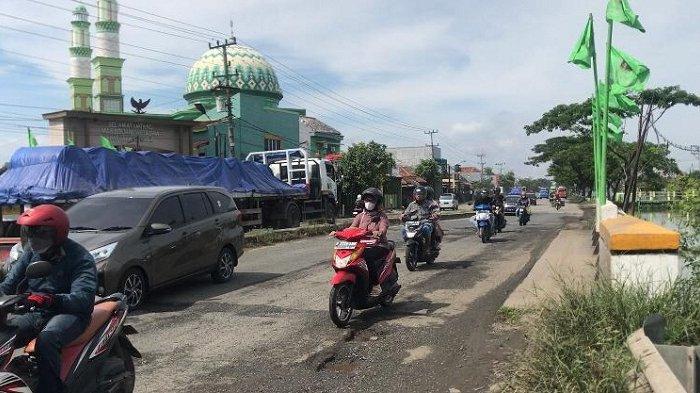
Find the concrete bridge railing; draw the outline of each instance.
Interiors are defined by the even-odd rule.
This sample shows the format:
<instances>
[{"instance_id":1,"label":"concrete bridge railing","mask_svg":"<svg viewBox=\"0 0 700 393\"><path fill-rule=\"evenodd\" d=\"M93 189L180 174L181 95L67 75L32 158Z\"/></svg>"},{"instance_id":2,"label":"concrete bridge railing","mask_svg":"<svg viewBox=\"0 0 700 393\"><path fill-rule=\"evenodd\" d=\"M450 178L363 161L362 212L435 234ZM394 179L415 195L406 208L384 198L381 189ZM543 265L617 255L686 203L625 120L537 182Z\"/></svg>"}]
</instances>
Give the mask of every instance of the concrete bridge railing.
<instances>
[{"instance_id":1,"label":"concrete bridge railing","mask_svg":"<svg viewBox=\"0 0 700 393\"><path fill-rule=\"evenodd\" d=\"M684 266L679 256L680 234L653 223L630 216L618 213L617 206L608 201L606 205L601 209L601 221L599 225L599 255L598 268L599 276L626 285L642 285L649 286L651 290L656 290L671 284L683 273Z\"/></svg>"}]
</instances>

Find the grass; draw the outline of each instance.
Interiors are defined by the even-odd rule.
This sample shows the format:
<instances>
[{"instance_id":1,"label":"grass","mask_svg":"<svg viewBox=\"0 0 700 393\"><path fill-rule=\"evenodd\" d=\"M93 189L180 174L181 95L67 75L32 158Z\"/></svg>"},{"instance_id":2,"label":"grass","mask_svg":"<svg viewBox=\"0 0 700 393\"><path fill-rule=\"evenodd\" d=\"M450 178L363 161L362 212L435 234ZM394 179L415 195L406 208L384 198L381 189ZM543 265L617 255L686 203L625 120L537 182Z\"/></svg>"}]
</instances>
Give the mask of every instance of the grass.
<instances>
[{"instance_id":1,"label":"grass","mask_svg":"<svg viewBox=\"0 0 700 393\"><path fill-rule=\"evenodd\" d=\"M525 314L529 313L529 310L522 309L503 306L497 311L497 320L500 322L511 325L514 325L519 323Z\"/></svg>"},{"instance_id":2,"label":"grass","mask_svg":"<svg viewBox=\"0 0 700 393\"><path fill-rule=\"evenodd\" d=\"M625 392L629 381L628 372L635 369L636 365L625 345L625 341L629 334L641 327L645 317L658 312L667 319L666 343L677 345L700 345L700 276L686 279L678 280L674 286L666 291L652 294L644 288L625 287L601 281L582 288L565 288L560 298L548 303L528 328L528 347L521 356L517 356L506 374L510 376L501 385L502 391L511 392ZM506 315L512 315L512 311L505 311Z\"/></svg>"}]
</instances>

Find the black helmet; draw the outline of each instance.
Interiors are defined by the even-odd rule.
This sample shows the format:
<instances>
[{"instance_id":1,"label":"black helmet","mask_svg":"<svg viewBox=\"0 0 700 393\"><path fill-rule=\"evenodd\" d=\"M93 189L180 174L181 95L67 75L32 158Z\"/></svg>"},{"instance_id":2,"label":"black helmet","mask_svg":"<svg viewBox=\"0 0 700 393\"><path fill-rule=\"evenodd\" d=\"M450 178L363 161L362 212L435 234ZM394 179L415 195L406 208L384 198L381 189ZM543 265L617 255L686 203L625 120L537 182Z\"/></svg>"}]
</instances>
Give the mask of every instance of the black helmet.
<instances>
[{"instance_id":1,"label":"black helmet","mask_svg":"<svg viewBox=\"0 0 700 393\"><path fill-rule=\"evenodd\" d=\"M416 197L420 196L424 198L427 198L428 192L427 188L423 186L418 186L414 189L413 194Z\"/></svg>"},{"instance_id":2,"label":"black helmet","mask_svg":"<svg viewBox=\"0 0 700 393\"><path fill-rule=\"evenodd\" d=\"M366 196L371 196L376 199L376 203L379 204L381 203L383 198L383 194L381 190L377 188L374 187L370 187L363 191L361 195L362 195L362 200L364 200Z\"/></svg>"}]
</instances>

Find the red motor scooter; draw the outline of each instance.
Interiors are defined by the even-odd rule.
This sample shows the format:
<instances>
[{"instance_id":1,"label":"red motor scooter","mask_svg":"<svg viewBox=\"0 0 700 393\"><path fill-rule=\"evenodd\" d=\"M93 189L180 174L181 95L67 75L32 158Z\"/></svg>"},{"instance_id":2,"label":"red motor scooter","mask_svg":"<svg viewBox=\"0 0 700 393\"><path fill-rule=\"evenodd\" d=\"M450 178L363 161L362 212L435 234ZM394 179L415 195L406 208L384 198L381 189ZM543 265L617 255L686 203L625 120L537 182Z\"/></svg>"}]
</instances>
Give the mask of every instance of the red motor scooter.
<instances>
[{"instance_id":1,"label":"red motor scooter","mask_svg":"<svg viewBox=\"0 0 700 393\"><path fill-rule=\"evenodd\" d=\"M371 297L370 292L373 285L364 252L369 247L377 245L377 239L370 236L370 233L365 230L357 228L349 228L335 233L335 237L339 240L336 244L331 264L336 272L330 282L332 286L329 298L329 310L331 319L335 325L342 328L348 325L354 309L365 309L374 307L378 305L390 306L401 287L398 283L398 273L395 265L401 261L396 256L393 242L388 243L388 249L379 277L379 284L382 288L382 294L377 297Z\"/></svg>"},{"instance_id":2,"label":"red motor scooter","mask_svg":"<svg viewBox=\"0 0 700 393\"><path fill-rule=\"evenodd\" d=\"M116 393L129 393L133 392L135 382L134 357L140 358L141 354L133 346L126 335L137 333L134 328L123 324L129 310L124 295L118 293L96 301L89 325L81 336L62 349L60 376L64 384L65 391L71 393L105 392ZM21 314L33 311L26 301L28 294L0 296L0 392L14 392L29 393L37 391L38 379L38 361L35 355L35 339L24 348L24 355L14 356L16 334L6 323L8 314ZM25 275L29 280L48 276L51 271L51 263L43 261L39 261L28 265Z\"/></svg>"}]
</instances>

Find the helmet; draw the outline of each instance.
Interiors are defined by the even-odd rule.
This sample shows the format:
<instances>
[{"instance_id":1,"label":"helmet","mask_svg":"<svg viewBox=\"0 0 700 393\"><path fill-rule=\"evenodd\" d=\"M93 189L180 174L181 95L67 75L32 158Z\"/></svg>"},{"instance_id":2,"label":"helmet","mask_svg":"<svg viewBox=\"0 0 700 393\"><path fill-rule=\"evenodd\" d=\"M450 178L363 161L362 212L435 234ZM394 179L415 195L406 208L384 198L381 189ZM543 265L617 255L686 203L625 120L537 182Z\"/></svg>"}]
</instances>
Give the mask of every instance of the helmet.
<instances>
[{"instance_id":1,"label":"helmet","mask_svg":"<svg viewBox=\"0 0 700 393\"><path fill-rule=\"evenodd\" d=\"M427 188L422 186L418 186L414 189L413 194L416 199L421 198L421 200L427 198L428 190L426 189Z\"/></svg>"},{"instance_id":2,"label":"helmet","mask_svg":"<svg viewBox=\"0 0 700 393\"><path fill-rule=\"evenodd\" d=\"M30 209L21 214L16 223L22 226L23 231L30 243L33 237L44 236L51 236L53 246L60 246L65 242L68 236L69 228L69 220L67 214L60 208L54 205L47 204L43 204Z\"/></svg>"},{"instance_id":3,"label":"helmet","mask_svg":"<svg viewBox=\"0 0 700 393\"><path fill-rule=\"evenodd\" d=\"M367 196L371 196L375 199L377 204L381 203L382 199L383 199L383 195L382 191L377 188L373 187L370 187L363 191L360 197L364 200Z\"/></svg>"}]
</instances>

